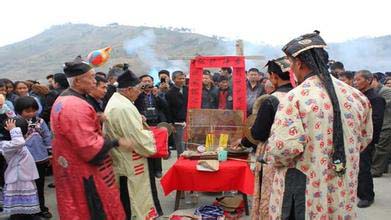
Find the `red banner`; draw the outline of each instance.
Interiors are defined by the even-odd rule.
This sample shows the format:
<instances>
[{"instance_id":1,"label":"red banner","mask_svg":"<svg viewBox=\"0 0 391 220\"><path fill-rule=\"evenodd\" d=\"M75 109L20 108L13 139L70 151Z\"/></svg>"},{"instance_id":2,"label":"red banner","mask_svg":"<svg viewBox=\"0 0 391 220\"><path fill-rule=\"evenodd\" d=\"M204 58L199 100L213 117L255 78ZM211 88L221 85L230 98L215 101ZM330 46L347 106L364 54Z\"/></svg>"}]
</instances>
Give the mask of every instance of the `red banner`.
<instances>
[{"instance_id":1,"label":"red banner","mask_svg":"<svg viewBox=\"0 0 391 220\"><path fill-rule=\"evenodd\" d=\"M202 102L202 88L203 68L211 68L232 67L233 69L232 75L233 97L233 110L242 110L245 116L247 108L246 89L245 62L243 56L231 56L205 57L199 56L192 60L191 59L190 70L189 92L188 101L188 109L200 109Z\"/></svg>"}]
</instances>

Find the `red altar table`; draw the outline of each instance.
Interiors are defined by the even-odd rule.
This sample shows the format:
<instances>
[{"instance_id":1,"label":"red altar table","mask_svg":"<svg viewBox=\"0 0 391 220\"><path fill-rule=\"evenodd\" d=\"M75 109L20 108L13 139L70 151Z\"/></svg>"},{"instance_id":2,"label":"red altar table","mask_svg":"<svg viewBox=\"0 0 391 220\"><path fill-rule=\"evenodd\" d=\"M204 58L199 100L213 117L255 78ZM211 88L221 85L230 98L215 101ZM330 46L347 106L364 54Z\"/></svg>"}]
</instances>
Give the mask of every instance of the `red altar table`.
<instances>
[{"instance_id":1,"label":"red altar table","mask_svg":"<svg viewBox=\"0 0 391 220\"><path fill-rule=\"evenodd\" d=\"M178 209L179 205L180 195L182 191L218 192L227 191L238 191L242 193L245 202L246 210L246 214L248 214L248 210L247 195L252 195L254 188L254 176L249 166L246 162L236 161L231 160L220 162L219 170L216 172L211 172L197 171L196 168L197 160L193 160L185 159L181 157L167 172L161 179L161 183L165 196L176 190L177 192L175 206L174 210Z\"/></svg>"}]
</instances>

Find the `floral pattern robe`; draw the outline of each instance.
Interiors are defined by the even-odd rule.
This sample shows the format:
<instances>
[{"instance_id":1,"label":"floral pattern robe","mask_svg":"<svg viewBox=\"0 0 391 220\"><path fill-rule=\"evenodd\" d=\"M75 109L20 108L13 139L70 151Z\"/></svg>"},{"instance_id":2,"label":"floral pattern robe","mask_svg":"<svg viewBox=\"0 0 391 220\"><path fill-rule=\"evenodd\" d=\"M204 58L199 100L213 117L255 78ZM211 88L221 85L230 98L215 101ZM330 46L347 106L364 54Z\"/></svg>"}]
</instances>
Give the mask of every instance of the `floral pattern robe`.
<instances>
[{"instance_id":1,"label":"floral pattern robe","mask_svg":"<svg viewBox=\"0 0 391 220\"><path fill-rule=\"evenodd\" d=\"M332 168L331 160L333 140L333 107L326 90L318 76L311 76L297 87L289 92L280 102L266 150L267 155L276 170L272 186L269 210L269 219L282 219L284 194L286 181L285 174L288 168L296 169L305 175L305 219L331 219L340 220L353 219L357 217L355 210L356 205L359 163L359 154L371 141L373 131L371 113L371 107L369 101L361 92L334 78L333 82L340 106L346 157L346 172L342 177L337 176Z\"/></svg>"}]
</instances>

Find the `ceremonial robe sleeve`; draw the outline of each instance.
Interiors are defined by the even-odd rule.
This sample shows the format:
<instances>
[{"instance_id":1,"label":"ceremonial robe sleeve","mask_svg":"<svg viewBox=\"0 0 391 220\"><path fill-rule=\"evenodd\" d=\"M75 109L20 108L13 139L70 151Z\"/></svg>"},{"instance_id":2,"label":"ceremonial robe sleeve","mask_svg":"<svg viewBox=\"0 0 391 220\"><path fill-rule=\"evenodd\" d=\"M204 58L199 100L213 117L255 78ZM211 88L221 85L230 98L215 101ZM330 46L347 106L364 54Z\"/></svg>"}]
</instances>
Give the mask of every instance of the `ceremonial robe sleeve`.
<instances>
[{"instance_id":1,"label":"ceremonial robe sleeve","mask_svg":"<svg viewBox=\"0 0 391 220\"><path fill-rule=\"evenodd\" d=\"M304 150L305 145L306 141L306 136L302 122L299 113L298 105L298 101L294 102L289 102L285 97L276 114L274 123L271 130L271 135L268 141L266 149L266 154L269 160L274 166L279 167L284 167L289 166L294 164L295 160Z\"/></svg>"},{"instance_id":2,"label":"ceremonial robe sleeve","mask_svg":"<svg viewBox=\"0 0 391 220\"><path fill-rule=\"evenodd\" d=\"M134 142L134 151L139 154L145 157L148 157L155 154L156 150L155 143L152 132L143 128L141 121L134 112L126 108L114 108L111 113L114 117L110 118L109 122L112 126L117 134L122 137L127 138L131 138Z\"/></svg>"}]
</instances>

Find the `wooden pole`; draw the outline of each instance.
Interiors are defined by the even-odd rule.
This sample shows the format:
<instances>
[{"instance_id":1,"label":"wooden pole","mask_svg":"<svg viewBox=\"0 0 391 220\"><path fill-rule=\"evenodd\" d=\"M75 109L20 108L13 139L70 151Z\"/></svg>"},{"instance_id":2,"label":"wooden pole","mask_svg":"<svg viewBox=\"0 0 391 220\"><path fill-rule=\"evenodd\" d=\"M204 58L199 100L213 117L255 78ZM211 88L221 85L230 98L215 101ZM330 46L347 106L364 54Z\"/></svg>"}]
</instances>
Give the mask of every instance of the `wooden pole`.
<instances>
[{"instance_id":1,"label":"wooden pole","mask_svg":"<svg viewBox=\"0 0 391 220\"><path fill-rule=\"evenodd\" d=\"M236 51L236 55L241 56L245 55L244 54L243 41L244 40L238 39L240 40L236 40L236 45L235 43Z\"/></svg>"}]
</instances>

